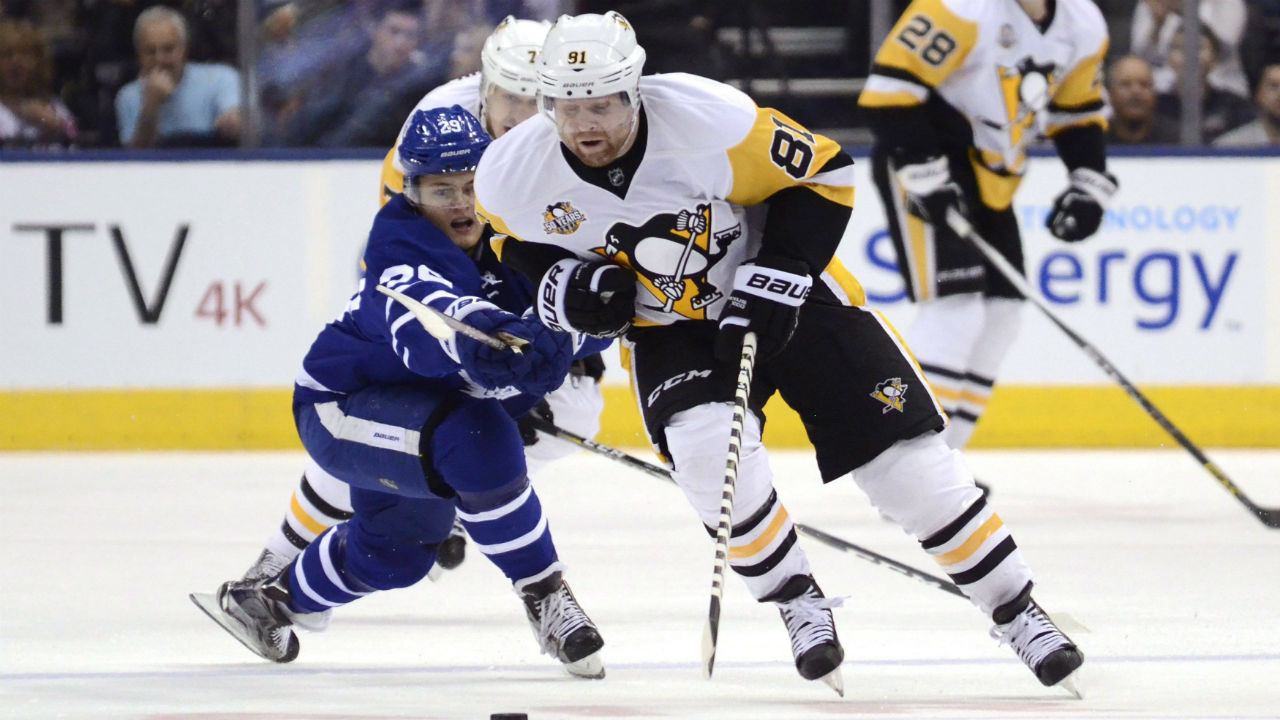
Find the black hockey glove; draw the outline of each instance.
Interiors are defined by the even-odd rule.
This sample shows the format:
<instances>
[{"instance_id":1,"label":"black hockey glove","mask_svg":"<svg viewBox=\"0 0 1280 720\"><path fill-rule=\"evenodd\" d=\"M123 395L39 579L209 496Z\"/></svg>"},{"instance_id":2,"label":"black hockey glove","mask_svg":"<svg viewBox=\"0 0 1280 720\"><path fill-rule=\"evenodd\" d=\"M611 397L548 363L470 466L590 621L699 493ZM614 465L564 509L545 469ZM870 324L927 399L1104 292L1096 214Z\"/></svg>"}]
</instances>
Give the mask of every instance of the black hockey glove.
<instances>
[{"instance_id":1,"label":"black hockey glove","mask_svg":"<svg viewBox=\"0 0 1280 720\"><path fill-rule=\"evenodd\" d=\"M566 258L552 266L543 276L538 286L535 307L539 319L551 329L609 338L620 336L630 328L637 292L637 280L635 271L608 261L588 262Z\"/></svg>"},{"instance_id":2,"label":"black hockey glove","mask_svg":"<svg viewBox=\"0 0 1280 720\"><path fill-rule=\"evenodd\" d=\"M544 397L538 404L527 413L519 418L517 422L522 441L525 448L538 442L539 438L538 432L534 425L536 421L553 424L555 420L554 415L546 399Z\"/></svg>"},{"instance_id":3,"label":"black hockey glove","mask_svg":"<svg viewBox=\"0 0 1280 720\"><path fill-rule=\"evenodd\" d=\"M765 360L779 353L789 341L797 326L801 307L812 285L809 269L804 262L776 256L759 256L754 261L742 265L736 270L733 290L721 313L715 348L715 357L726 362L735 362L740 358L743 339L747 330L757 334L757 359Z\"/></svg>"},{"instance_id":4,"label":"black hockey glove","mask_svg":"<svg viewBox=\"0 0 1280 720\"><path fill-rule=\"evenodd\" d=\"M1069 187L1055 198L1054 204L1046 222L1047 227L1055 237L1068 242L1077 242L1092 236L1100 226L1105 208L1118 189L1116 178L1108 173L1081 167L1069 172Z\"/></svg>"},{"instance_id":5,"label":"black hockey glove","mask_svg":"<svg viewBox=\"0 0 1280 720\"><path fill-rule=\"evenodd\" d=\"M933 226L935 238L951 238L958 242L959 238L947 222L947 211L952 208L967 218L968 210L959 186L951 179L947 157L938 156L920 162L898 166L895 174L907 195L907 211Z\"/></svg>"}]
</instances>

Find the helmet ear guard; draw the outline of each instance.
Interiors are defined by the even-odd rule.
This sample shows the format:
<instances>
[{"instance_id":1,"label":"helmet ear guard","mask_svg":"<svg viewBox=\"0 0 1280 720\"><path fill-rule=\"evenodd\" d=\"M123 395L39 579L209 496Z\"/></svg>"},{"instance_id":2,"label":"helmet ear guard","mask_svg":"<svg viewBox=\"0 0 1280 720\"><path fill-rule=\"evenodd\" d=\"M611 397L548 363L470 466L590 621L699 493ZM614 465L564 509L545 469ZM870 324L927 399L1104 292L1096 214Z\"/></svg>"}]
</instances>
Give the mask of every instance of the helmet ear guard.
<instances>
[{"instance_id":1,"label":"helmet ear guard","mask_svg":"<svg viewBox=\"0 0 1280 720\"><path fill-rule=\"evenodd\" d=\"M590 99L625 93L629 106L639 109L639 82L646 57L644 49L637 43L635 33L628 21L615 10L604 14L562 15L550 29L538 59L538 88L541 110L551 113L554 99Z\"/></svg>"}]
</instances>

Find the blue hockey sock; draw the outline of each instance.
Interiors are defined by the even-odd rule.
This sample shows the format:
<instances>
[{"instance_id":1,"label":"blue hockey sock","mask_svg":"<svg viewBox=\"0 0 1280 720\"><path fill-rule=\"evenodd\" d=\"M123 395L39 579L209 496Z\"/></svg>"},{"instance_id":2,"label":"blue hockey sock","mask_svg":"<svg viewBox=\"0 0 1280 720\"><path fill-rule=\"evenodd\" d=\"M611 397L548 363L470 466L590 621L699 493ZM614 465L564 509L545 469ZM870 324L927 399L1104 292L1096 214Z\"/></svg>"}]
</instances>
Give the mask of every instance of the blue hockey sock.
<instances>
[{"instance_id":1,"label":"blue hockey sock","mask_svg":"<svg viewBox=\"0 0 1280 720\"><path fill-rule=\"evenodd\" d=\"M318 612L346 604L376 590L353 577L343 556L349 527L349 523L342 523L325 532L319 539L308 546L293 563L289 571L290 605L292 610L304 612Z\"/></svg>"},{"instance_id":2,"label":"blue hockey sock","mask_svg":"<svg viewBox=\"0 0 1280 720\"><path fill-rule=\"evenodd\" d=\"M492 492L475 494L460 493L458 516L478 550L491 560L513 583L543 575L554 565L558 566L558 558L547 521L536 493L525 477L509 485L510 490L521 490L504 502L497 501L501 494Z\"/></svg>"}]
</instances>

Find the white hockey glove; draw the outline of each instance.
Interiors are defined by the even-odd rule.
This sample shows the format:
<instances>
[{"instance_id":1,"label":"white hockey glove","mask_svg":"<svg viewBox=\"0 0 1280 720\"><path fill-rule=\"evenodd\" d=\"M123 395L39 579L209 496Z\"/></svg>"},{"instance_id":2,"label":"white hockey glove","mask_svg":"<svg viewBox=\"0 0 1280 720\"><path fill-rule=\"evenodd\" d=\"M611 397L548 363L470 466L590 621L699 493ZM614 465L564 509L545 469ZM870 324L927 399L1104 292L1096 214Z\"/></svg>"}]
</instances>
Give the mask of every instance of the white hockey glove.
<instances>
[{"instance_id":1,"label":"white hockey glove","mask_svg":"<svg viewBox=\"0 0 1280 720\"><path fill-rule=\"evenodd\" d=\"M630 328L637 294L637 274L628 268L608 261L589 262L571 259L558 261L545 273L538 285L535 310L539 319L550 328L566 332L584 333L592 336L609 338L621 336Z\"/></svg>"},{"instance_id":2,"label":"white hockey glove","mask_svg":"<svg viewBox=\"0 0 1280 720\"><path fill-rule=\"evenodd\" d=\"M951 178L948 160L942 155L921 162L899 166L895 172L896 178L907 194L907 210L930 224L934 230L935 237L951 237L960 240L951 229L946 219L948 209L953 208L967 217L967 209L960 188Z\"/></svg>"},{"instance_id":3,"label":"white hockey glove","mask_svg":"<svg viewBox=\"0 0 1280 720\"><path fill-rule=\"evenodd\" d=\"M1047 227L1055 237L1068 242L1077 242L1092 236L1100 226L1105 208L1118 189L1116 178L1108 173L1081 167L1069 172L1069 187L1057 196L1046 222Z\"/></svg>"}]
</instances>

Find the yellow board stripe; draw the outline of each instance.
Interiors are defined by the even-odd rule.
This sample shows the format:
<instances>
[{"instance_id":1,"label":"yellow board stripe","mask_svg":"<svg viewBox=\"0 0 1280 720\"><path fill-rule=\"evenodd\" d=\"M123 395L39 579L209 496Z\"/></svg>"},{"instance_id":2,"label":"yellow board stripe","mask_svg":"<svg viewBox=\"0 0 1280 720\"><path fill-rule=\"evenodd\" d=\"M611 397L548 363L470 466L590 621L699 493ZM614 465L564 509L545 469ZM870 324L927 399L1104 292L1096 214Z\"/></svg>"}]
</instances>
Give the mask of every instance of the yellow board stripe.
<instances>
[{"instance_id":1,"label":"yellow board stripe","mask_svg":"<svg viewBox=\"0 0 1280 720\"><path fill-rule=\"evenodd\" d=\"M943 566L953 565L962 562L970 557L978 550L980 546L1004 525L998 515L994 514L979 527L964 543L954 550L935 557L936 562Z\"/></svg>"},{"instance_id":2,"label":"yellow board stripe","mask_svg":"<svg viewBox=\"0 0 1280 720\"><path fill-rule=\"evenodd\" d=\"M0 391L0 450L301 450L291 411L291 388L266 389L197 389ZM1034 386L1001 384L996 387L970 448L1131 447L1180 449L1178 445L1118 386ZM1143 386L1141 391L1199 447L1280 448L1280 385ZM625 384L604 386L605 405L599 442L623 448L646 448L643 455L652 459L633 393ZM766 407L765 442L772 448L811 448L798 416L776 397ZM1224 398L1248 398L1248 402L1224 402Z\"/></svg>"},{"instance_id":3,"label":"yellow board stripe","mask_svg":"<svg viewBox=\"0 0 1280 720\"><path fill-rule=\"evenodd\" d=\"M779 510L772 521L762 534L749 544L729 549L729 559L739 559L752 556L764 549L775 539L781 528L788 518L788 514L784 506L779 505Z\"/></svg>"},{"instance_id":4,"label":"yellow board stripe","mask_svg":"<svg viewBox=\"0 0 1280 720\"><path fill-rule=\"evenodd\" d=\"M318 536L326 531L329 527L313 519L305 510L298 501L296 491L291 499L291 510L293 515L309 530Z\"/></svg>"}]
</instances>

